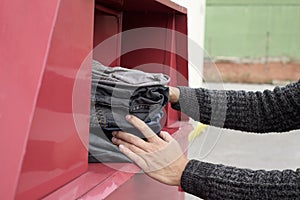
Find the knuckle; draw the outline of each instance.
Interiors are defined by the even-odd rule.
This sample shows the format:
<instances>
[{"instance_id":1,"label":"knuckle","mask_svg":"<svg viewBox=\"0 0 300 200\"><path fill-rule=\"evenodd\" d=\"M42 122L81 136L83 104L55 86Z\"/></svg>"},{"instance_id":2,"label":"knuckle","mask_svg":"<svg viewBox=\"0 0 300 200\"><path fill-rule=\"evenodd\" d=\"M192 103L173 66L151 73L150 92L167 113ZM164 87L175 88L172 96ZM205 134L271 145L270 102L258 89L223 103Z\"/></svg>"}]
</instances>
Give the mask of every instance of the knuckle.
<instances>
[{"instance_id":1,"label":"knuckle","mask_svg":"<svg viewBox=\"0 0 300 200\"><path fill-rule=\"evenodd\" d=\"M114 137L112 140L114 143L119 143L119 139L118 139Z\"/></svg>"},{"instance_id":2,"label":"knuckle","mask_svg":"<svg viewBox=\"0 0 300 200\"><path fill-rule=\"evenodd\" d=\"M119 137L120 135L120 131L118 131L114 133L114 137Z\"/></svg>"},{"instance_id":3,"label":"knuckle","mask_svg":"<svg viewBox=\"0 0 300 200\"><path fill-rule=\"evenodd\" d=\"M136 120L137 119L136 116L132 115L131 116L129 119L130 122L134 123Z\"/></svg>"},{"instance_id":4,"label":"knuckle","mask_svg":"<svg viewBox=\"0 0 300 200\"><path fill-rule=\"evenodd\" d=\"M148 153L152 153L157 149L155 147L151 145L150 147L149 145L149 148L147 150Z\"/></svg>"},{"instance_id":5,"label":"knuckle","mask_svg":"<svg viewBox=\"0 0 300 200\"><path fill-rule=\"evenodd\" d=\"M161 131L161 134L166 135L169 133L165 131Z\"/></svg>"}]
</instances>

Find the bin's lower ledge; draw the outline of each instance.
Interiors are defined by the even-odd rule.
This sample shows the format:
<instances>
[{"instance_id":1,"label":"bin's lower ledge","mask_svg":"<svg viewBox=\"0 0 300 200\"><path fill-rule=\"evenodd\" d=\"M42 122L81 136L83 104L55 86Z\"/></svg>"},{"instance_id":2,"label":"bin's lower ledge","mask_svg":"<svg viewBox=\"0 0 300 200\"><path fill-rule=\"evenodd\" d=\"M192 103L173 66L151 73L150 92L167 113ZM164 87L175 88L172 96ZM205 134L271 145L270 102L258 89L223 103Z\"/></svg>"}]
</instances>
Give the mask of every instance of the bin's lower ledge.
<instances>
[{"instance_id":1,"label":"bin's lower ledge","mask_svg":"<svg viewBox=\"0 0 300 200\"><path fill-rule=\"evenodd\" d=\"M74 199L87 200L101 200L99 199L114 200L118 199L127 200L138 200L142 199L146 200L161 199L184 200L184 193L180 188L172 186L167 186L152 179L143 173L138 173L142 171L135 165L131 163L90 163L87 172L45 197L46 200L70 200ZM192 132L192 126L187 122L183 122L178 128L165 128L164 130L170 132L179 143L184 150L187 150L188 142L188 135L191 130Z\"/></svg>"},{"instance_id":2,"label":"bin's lower ledge","mask_svg":"<svg viewBox=\"0 0 300 200\"><path fill-rule=\"evenodd\" d=\"M129 163L93 163L90 164L87 172L60 188L44 198L44 199L49 200L55 200L59 199L63 200L82 199L104 199L111 193L131 178L132 176L141 170L133 164Z\"/></svg>"}]
</instances>

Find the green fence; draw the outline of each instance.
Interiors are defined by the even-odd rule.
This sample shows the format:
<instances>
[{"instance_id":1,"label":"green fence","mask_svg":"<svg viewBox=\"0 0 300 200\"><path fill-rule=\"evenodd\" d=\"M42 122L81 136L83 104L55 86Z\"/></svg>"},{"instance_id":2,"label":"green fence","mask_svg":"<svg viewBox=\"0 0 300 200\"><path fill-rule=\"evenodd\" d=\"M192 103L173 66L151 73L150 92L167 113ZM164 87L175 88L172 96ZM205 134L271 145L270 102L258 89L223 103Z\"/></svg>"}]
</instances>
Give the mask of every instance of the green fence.
<instances>
[{"instance_id":1,"label":"green fence","mask_svg":"<svg viewBox=\"0 0 300 200\"><path fill-rule=\"evenodd\" d=\"M291 60L300 60L300 0L226 0L207 0L206 19L205 48L210 56L214 58L220 56L242 58L262 58L266 57L273 58L287 58Z\"/></svg>"}]
</instances>

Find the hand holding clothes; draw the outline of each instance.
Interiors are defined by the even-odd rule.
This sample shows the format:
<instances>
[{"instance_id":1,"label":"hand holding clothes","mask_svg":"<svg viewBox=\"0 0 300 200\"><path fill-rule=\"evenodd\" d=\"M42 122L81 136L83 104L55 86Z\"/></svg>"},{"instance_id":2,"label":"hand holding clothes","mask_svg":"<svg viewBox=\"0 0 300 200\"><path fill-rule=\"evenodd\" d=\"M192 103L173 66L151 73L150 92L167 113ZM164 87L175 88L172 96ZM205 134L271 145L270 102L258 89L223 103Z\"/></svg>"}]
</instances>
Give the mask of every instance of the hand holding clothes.
<instances>
[{"instance_id":1,"label":"hand holding clothes","mask_svg":"<svg viewBox=\"0 0 300 200\"><path fill-rule=\"evenodd\" d=\"M180 91L179 101L171 106L175 109L183 112L194 119L203 123L225 128L257 133L280 132L285 132L300 129L300 81L290 84L284 87L276 87L273 91L267 90L263 92L227 91L210 90L201 88L195 89L184 87L178 87ZM204 199L300 199L300 169L295 170L273 170L269 171L244 169L208 163L195 160L191 160L187 165L181 177L181 187L187 192ZM195 107L195 104L198 109L190 109Z\"/></svg>"}]
</instances>

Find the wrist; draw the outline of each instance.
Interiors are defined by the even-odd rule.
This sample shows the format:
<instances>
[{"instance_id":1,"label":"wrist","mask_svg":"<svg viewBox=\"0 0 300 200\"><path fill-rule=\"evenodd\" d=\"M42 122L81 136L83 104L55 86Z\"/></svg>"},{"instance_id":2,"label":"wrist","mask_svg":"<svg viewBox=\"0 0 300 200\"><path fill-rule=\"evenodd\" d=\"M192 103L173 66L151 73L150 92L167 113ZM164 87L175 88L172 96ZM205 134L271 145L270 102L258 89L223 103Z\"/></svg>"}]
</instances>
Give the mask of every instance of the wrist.
<instances>
[{"instance_id":1,"label":"wrist","mask_svg":"<svg viewBox=\"0 0 300 200\"><path fill-rule=\"evenodd\" d=\"M174 104L178 102L179 101L180 91L178 88L174 87L169 87L169 99L170 103Z\"/></svg>"},{"instance_id":2,"label":"wrist","mask_svg":"<svg viewBox=\"0 0 300 200\"><path fill-rule=\"evenodd\" d=\"M179 186L181 185L181 178L184 171L189 161L186 157L182 157L180 163L181 163L179 169L179 179L177 181L176 185Z\"/></svg>"}]
</instances>

